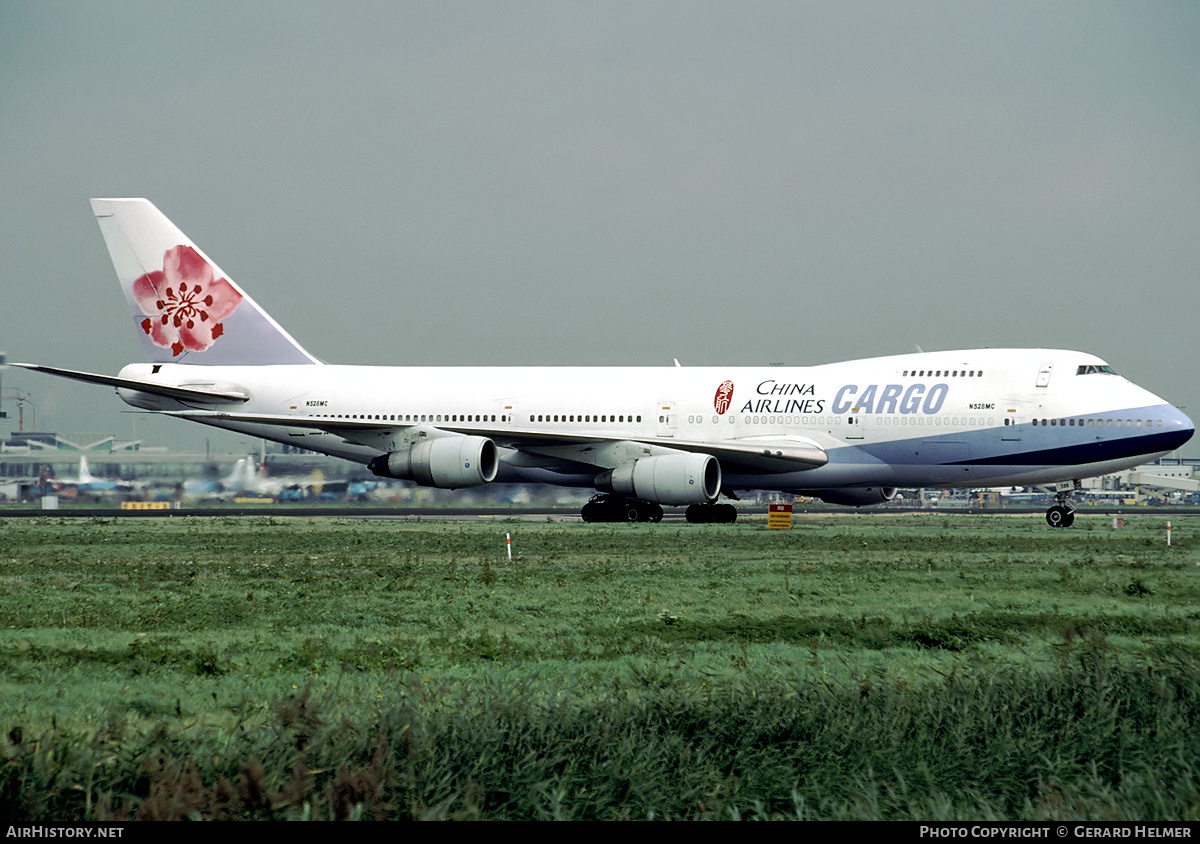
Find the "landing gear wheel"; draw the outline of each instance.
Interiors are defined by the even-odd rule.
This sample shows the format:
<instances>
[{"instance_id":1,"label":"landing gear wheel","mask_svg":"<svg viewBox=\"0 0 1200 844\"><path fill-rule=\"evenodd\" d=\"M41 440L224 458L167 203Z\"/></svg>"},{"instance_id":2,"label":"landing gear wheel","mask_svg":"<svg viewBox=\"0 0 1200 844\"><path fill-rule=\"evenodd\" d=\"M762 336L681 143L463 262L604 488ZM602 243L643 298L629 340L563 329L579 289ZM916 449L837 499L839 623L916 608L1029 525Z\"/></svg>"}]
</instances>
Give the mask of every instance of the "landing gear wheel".
<instances>
[{"instance_id":1,"label":"landing gear wheel","mask_svg":"<svg viewBox=\"0 0 1200 844\"><path fill-rule=\"evenodd\" d=\"M732 524L736 520L737 510L733 505L725 504L694 504L689 506L685 512L687 522L695 524L722 523Z\"/></svg>"},{"instance_id":2,"label":"landing gear wheel","mask_svg":"<svg viewBox=\"0 0 1200 844\"><path fill-rule=\"evenodd\" d=\"M615 523L660 522L663 517L662 507L656 503L609 494L596 494L581 509L580 516L585 523Z\"/></svg>"},{"instance_id":3,"label":"landing gear wheel","mask_svg":"<svg viewBox=\"0 0 1200 844\"><path fill-rule=\"evenodd\" d=\"M1049 508L1046 514L1046 520L1049 526L1053 528L1064 528L1069 527L1073 524L1074 518L1074 511L1070 508L1064 505L1054 505Z\"/></svg>"}]
</instances>

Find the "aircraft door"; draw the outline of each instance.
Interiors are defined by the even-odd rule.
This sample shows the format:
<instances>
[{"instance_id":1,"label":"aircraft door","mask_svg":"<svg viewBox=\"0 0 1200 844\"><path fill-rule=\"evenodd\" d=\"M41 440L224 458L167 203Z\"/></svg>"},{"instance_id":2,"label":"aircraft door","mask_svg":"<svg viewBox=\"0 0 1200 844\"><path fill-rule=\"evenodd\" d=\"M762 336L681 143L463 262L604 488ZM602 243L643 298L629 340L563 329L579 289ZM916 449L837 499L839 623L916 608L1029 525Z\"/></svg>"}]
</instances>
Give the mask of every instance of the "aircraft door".
<instances>
[{"instance_id":1,"label":"aircraft door","mask_svg":"<svg viewBox=\"0 0 1200 844\"><path fill-rule=\"evenodd\" d=\"M1046 388L1049 384L1053 367L1053 363L1042 363L1039 368L1035 386L1039 388Z\"/></svg>"},{"instance_id":2,"label":"aircraft door","mask_svg":"<svg viewBox=\"0 0 1200 844\"><path fill-rule=\"evenodd\" d=\"M1021 440L1021 430L1020 425L1023 421L1027 421L1028 416L1024 403L1020 403L1009 400L1002 405L1004 412L1002 426L1000 430L1001 440L1005 442L1017 442Z\"/></svg>"},{"instance_id":3,"label":"aircraft door","mask_svg":"<svg viewBox=\"0 0 1200 844\"><path fill-rule=\"evenodd\" d=\"M658 419L657 430L658 437L674 437L677 427L674 411L674 402L670 400L663 400L658 403L656 410Z\"/></svg>"}]
</instances>

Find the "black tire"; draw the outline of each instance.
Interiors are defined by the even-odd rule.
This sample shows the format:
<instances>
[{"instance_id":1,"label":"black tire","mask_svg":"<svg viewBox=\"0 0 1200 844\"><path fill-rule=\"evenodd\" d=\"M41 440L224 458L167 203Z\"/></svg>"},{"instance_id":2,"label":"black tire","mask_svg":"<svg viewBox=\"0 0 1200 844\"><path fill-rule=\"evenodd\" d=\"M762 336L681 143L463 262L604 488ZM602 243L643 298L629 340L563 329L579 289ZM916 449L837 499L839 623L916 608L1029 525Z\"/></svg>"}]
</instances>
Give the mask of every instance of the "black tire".
<instances>
[{"instance_id":1,"label":"black tire","mask_svg":"<svg viewBox=\"0 0 1200 844\"><path fill-rule=\"evenodd\" d=\"M1063 528L1070 527L1074 520L1074 511L1063 505L1054 505L1049 508L1046 514L1046 520L1049 526L1053 528Z\"/></svg>"}]
</instances>

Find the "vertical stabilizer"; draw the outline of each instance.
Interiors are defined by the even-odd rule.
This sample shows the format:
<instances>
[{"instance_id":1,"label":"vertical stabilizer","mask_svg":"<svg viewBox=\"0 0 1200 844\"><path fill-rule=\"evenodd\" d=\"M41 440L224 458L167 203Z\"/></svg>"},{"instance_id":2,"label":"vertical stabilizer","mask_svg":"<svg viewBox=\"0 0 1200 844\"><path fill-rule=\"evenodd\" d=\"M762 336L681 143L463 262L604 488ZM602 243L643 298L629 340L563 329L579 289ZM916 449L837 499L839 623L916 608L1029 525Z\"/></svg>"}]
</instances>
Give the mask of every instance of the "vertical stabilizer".
<instances>
[{"instance_id":1,"label":"vertical stabilizer","mask_svg":"<svg viewBox=\"0 0 1200 844\"><path fill-rule=\"evenodd\" d=\"M218 365L308 364L319 363L147 199L133 198L90 200L149 362Z\"/></svg>"}]
</instances>

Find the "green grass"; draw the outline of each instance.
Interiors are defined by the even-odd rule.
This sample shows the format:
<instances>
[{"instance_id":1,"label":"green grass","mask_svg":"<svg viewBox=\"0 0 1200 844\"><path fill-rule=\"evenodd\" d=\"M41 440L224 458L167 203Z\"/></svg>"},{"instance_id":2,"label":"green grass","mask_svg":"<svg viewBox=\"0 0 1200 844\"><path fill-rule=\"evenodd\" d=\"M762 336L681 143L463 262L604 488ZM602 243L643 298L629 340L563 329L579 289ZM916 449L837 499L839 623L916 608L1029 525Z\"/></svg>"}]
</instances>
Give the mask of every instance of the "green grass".
<instances>
[{"instance_id":1,"label":"green grass","mask_svg":"<svg viewBox=\"0 0 1200 844\"><path fill-rule=\"evenodd\" d=\"M762 522L725 526L373 521L276 518L0 519L0 729L0 816L47 818L161 817L761 817L1199 818L1200 544L1184 519L1166 548L1164 518L1134 517L1114 531L1106 518L1081 516L1072 530L1050 531L1038 517L846 514L797 518L791 532L768 531ZM505 558L505 532L513 535L514 560Z\"/></svg>"}]
</instances>

